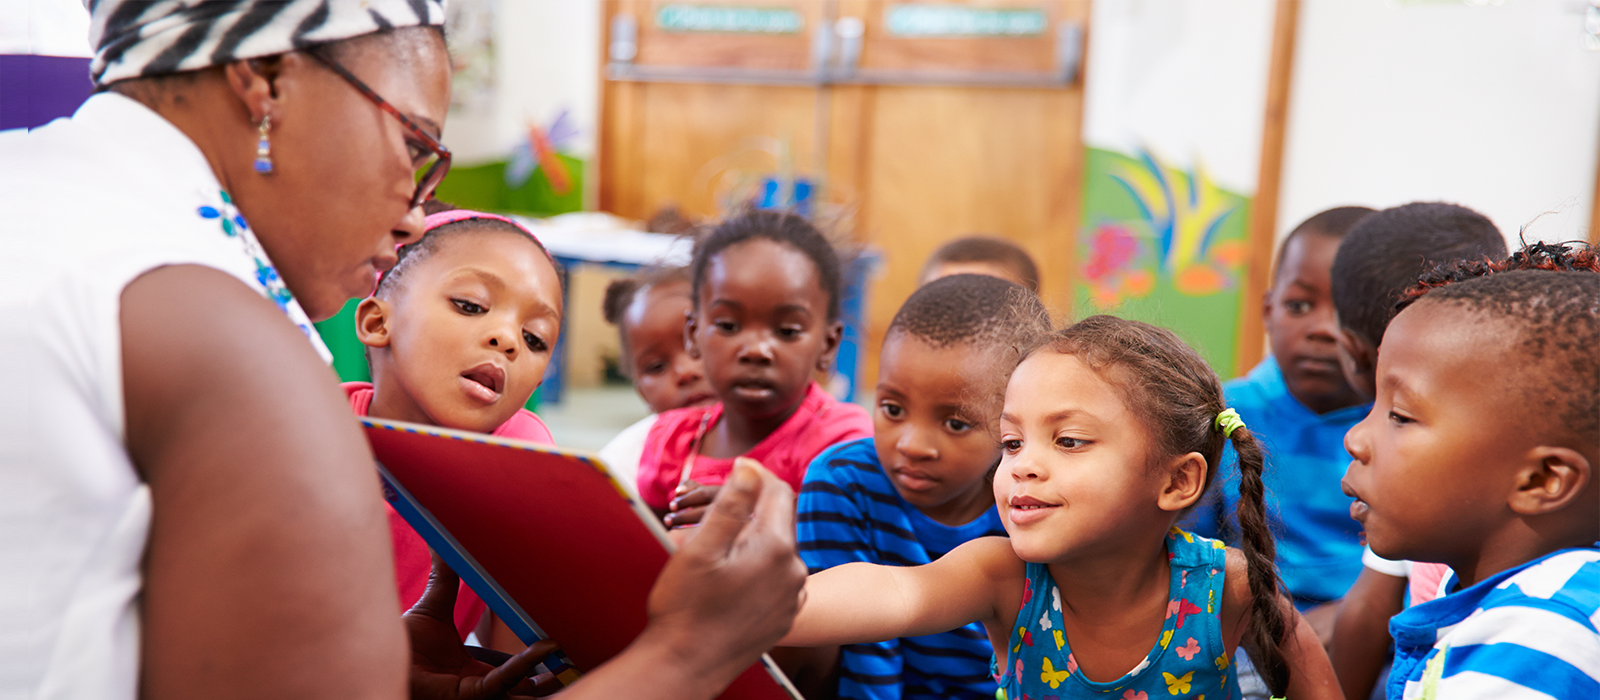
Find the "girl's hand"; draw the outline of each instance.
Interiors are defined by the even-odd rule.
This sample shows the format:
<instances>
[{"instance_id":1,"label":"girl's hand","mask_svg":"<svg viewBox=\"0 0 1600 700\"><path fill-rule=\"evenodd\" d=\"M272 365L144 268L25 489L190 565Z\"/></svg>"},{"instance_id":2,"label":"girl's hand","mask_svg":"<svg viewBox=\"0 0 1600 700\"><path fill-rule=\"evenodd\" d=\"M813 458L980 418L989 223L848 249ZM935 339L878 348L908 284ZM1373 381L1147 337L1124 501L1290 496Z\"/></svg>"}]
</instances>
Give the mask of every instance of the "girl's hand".
<instances>
[{"instance_id":1,"label":"girl's hand","mask_svg":"<svg viewBox=\"0 0 1600 700\"><path fill-rule=\"evenodd\" d=\"M700 522L709 506L721 489L722 485L702 485L690 480L680 485L673 500L669 504L669 512L664 519L664 523L670 528L682 527L696 524Z\"/></svg>"},{"instance_id":2,"label":"girl's hand","mask_svg":"<svg viewBox=\"0 0 1600 700\"><path fill-rule=\"evenodd\" d=\"M474 659L461 643L453 619L453 612L460 583L458 576L435 553L432 570L424 595L402 617L411 645L410 695L415 700L475 700L491 698L543 696L560 689L560 685L548 673L532 679L527 678L528 672L558 647L555 642L547 640L537 642L497 667Z\"/></svg>"}]
</instances>

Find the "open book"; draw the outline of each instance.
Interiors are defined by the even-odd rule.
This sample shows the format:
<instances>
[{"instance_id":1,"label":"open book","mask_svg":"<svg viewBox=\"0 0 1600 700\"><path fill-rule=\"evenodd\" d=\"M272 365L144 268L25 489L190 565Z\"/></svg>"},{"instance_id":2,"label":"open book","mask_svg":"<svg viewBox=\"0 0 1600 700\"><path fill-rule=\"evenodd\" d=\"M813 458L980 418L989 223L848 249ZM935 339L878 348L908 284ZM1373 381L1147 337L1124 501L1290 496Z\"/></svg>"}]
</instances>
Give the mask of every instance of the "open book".
<instances>
[{"instance_id":1,"label":"open book","mask_svg":"<svg viewBox=\"0 0 1600 700\"><path fill-rule=\"evenodd\" d=\"M361 418L384 482L385 498L525 644L549 638L561 644L562 653L545 664L565 684L617 655L645 629L647 596L672 551L666 532L647 507L629 495L594 454L411 423ZM800 695L765 655L731 684L720 698L788 700Z\"/></svg>"}]
</instances>

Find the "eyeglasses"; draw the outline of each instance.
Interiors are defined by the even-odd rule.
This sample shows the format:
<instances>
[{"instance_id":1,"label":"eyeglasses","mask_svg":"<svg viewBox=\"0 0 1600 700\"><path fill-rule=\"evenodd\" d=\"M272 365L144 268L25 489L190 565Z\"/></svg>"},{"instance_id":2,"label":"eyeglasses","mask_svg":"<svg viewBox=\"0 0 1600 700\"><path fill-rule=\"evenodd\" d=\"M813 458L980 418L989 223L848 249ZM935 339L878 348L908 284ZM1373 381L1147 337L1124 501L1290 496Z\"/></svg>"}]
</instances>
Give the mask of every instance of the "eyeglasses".
<instances>
[{"instance_id":1,"label":"eyeglasses","mask_svg":"<svg viewBox=\"0 0 1600 700\"><path fill-rule=\"evenodd\" d=\"M428 160L417 167L422 174L417 181L417 186L410 203L412 208L418 207L429 198L448 172L452 156L447 148L342 66L314 49L304 52L324 65L342 78L377 106L398 120L426 147Z\"/></svg>"}]
</instances>

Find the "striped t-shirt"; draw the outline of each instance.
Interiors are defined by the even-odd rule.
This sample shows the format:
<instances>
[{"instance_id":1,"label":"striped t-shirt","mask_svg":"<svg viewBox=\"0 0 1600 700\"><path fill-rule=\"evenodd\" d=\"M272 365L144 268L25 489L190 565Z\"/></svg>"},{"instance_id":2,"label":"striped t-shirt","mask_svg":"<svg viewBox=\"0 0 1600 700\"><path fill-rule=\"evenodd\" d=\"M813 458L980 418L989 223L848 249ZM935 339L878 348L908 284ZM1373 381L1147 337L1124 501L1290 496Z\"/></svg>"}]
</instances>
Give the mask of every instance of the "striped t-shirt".
<instances>
[{"instance_id":1,"label":"striped t-shirt","mask_svg":"<svg viewBox=\"0 0 1600 700\"><path fill-rule=\"evenodd\" d=\"M1405 610L1391 620L1390 628L1397 647L1385 694L1394 700L1595 698L1600 697L1600 550L1588 548L1562 550L1505 571L1467 588ZM1445 590L1455 587L1455 576L1451 573Z\"/></svg>"},{"instance_id":2,"label":"striped t-shirt","mask_svg":"<svg viewBox=\"0 0 1600 700\"><path fill-rule=\"evenodd\" d=\"M871 437L837 445L820 454L808 468L799 498L798 535L800 555L812 573L852 561L908 567L929 563L959 545L979 537L1006 534L995 507L963 526L953 527L936 522L900 497L881 467ZM992 650L982 625L973 623L949 632L869 644L847 645L841 649L839 692L840 698L993 698L997 686L988 671Z\"/></svg>"}]
</instances>

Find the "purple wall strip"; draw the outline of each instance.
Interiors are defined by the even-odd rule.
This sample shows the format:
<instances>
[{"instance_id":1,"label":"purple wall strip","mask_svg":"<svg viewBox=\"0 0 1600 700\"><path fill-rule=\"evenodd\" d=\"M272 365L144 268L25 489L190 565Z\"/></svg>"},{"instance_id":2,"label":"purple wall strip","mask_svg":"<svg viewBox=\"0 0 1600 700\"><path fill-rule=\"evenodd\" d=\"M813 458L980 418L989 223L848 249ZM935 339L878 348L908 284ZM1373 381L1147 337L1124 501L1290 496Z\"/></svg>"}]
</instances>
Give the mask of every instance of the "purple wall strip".
<instances>
[{"instance_id":1,"label":"purple wall strip","mask_svg":"<svg viewBox=\"0 0 1600 700\"><path fill-rule=\"evenodd\" d=\"M55 118L71 115L92 93L94 88L89 76L89 58L28 55L0 55L0 130L37 127Z\"/></svg>"}]
</instances>

